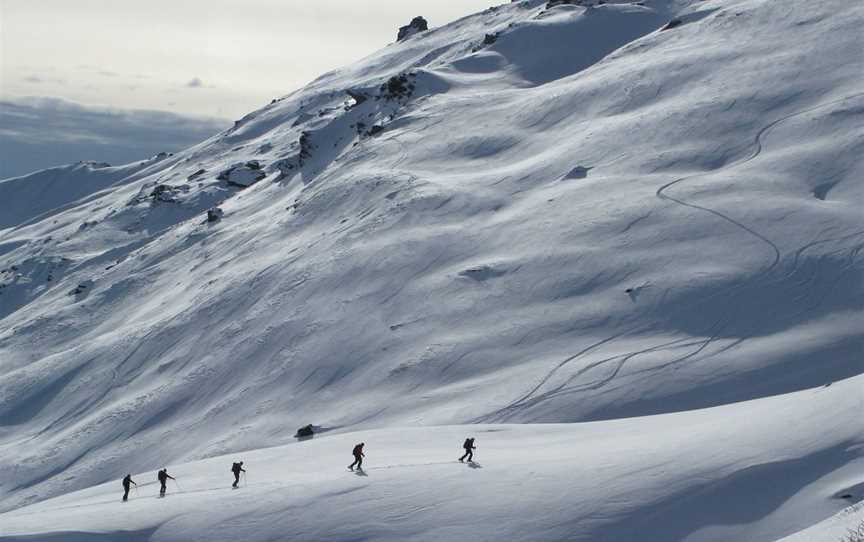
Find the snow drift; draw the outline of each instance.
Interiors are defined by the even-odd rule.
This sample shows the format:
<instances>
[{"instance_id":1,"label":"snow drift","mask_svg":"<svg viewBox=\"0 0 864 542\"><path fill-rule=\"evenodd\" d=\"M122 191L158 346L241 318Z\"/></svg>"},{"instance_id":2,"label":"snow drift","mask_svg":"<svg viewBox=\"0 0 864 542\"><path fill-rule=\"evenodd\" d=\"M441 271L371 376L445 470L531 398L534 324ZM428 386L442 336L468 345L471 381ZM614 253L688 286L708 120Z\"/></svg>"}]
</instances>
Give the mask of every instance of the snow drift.
<instances>
[{"instance_id":1,"label":"snow drift","mask_svg":"<svg viewBox=\"0 0 864 542\"><path fill-rule=\"evenodd\" d=\"M862 176L861 5L846 2L654 1L587 6L526 0L493 8L406 39L246 116L231 129L201 144L115 178L83 185L53 205L14 216L0 233L0 449L8 460L0 468L0 519L15 534L134 531L140 539L183 540L225 507L241 506L246 526L286 513L303 539L431 539L469 533L477 538L598 540L653 529L659 540L773 539L806 527L850 504L833 494L855 486L862 462L861 382L862 364ZM193 487L211 488L238 451L285 446L242 454L266 476L286 480L275 490L191 498L104 514L123 474L182 464ZM360 438L387 453L382 462L430 462L482 426L483 455L483 470L420 474L347 488L342 455ZM440 499L465 491L466 473L482 488L447 532L430 527L457 513ZM312 489L301 503L280 493L303 471ZM333 531L343 499L350 521L376 522L360 531ZM311 422L324 431L310 441L296 443L293 431ZM38 209L31 193L17 188L14 209ZM513 514L527 523L540 516L549 530L515 526ZM534 448L545 448L538 470L526 467ZM670 466L654 478L646 460ZM219 205L222 219L208 222L207 210ZM285 535L261 528L258 540Z\"/></svg>"}]
</instances>

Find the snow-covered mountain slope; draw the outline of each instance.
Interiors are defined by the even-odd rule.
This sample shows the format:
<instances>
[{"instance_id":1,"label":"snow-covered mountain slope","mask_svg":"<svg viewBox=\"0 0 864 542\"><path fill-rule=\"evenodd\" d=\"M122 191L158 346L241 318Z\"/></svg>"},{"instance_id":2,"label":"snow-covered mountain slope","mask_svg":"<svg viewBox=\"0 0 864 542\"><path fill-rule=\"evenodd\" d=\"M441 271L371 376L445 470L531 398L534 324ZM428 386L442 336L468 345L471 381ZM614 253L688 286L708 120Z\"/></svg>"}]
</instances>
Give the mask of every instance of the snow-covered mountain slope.
<instances>
[{"instance_id":1,"label":"snow-covered mountain slope","mask_svg":"<svg viewBox=\"0 0 864 542\"><path fill-rule=\"evenodd\" d=\"M80 200L107 188L119 181L130 182L140 177L137 173L147 170L168 156L164 152L150 159L116 167L102 162L84 161L69 165L42 170L20 177L0 181L0 231L15 226L19 228L35 220L45 220L54 214L58 214L76 204L80 204Z\"/></svg>"},{"instance_id":2,"label":"snow-covered mountain slope","mask_svg":"<svg viewBox=\"0 0 864 542\"><path fill-rule=\"evenodd\" d=\"M843 418L860 413L861 400L853 393L864 381L859 376L831 386L702 410L628 419L575 424L486 425L380 429L315 438L302 443L213 458L171 467L168 497L160 500L153 471L132 476L140 486L124 504L118 480L1 515L9 539L37 531L45 537L86 533L86 540L186 540L229 541L312 540L343 541L368 540L415 541L458 540L468 533L476 540L771 540L804 524L814 505L827 514L833 503L824 498L831 488L859 475L842 446L825 449L815 433L839 440L858 436ZM360 440L367 444L363 473L346 471L352 446ZM456 461L468 429L476 439L475 463L460 464ZM245 485L233 492L230 465L242 459L247 470ZM799 481L810 482L799 493Z\"/></svg>"},{"instance_id":3,"label":"snow-covered mountain slope","mask_svg":"<svg viewBox=\"0 0 864 542\"><path fill-rule=\"evenodd\" d=\"M862 217L862 7L861 3L739 0L617 2L591 7L526 0L493 8L395 44L241 119L232 129L45 217L36 217L0 232L0 448L9 461L0 464L0 510L9 510L123 476L227 453L292 443L295 428L310 422L328 429L338 450L356 437L339 433L377 428L383 440L400 428L477 423L582 422L658 414L699 412L747 412L769 424L787 404L818 409L849 430L828 432L783 418L783 431L810 444L776 455L770 442L759 444L760 461L739 461L755 443L717 429L707 446L676 454L648 425L632 436L642 449L664 448L667 460L700 465L735 457L709 477L671 468L663 491L640 485L630 508L578 491L559 512L590 501L597 515L617 519L579 532L596 540L655 510L676 510L686 492L738 475L751 487L776 486L776 505L735 513L752 495L735 483L716 508L681 514L681 528L667 539L726 540L722 525L736 524L742 540L784 536L849 505L829 495L855 485L848 477L862 463L861 379L864 221ZM640 472L633 453L616 458L624 472ZM844 390L811 404L805 399L825 387ZM205 211L218 204L224 218L208 223ZM683 423L675 439L700 438ZM579 443L603 457L601 441ZM322 472L321 492L338 493ZM542 441L545 428L525 428ZM533 491L527 478L514 492Z\"/></svg>"}]
</instances>

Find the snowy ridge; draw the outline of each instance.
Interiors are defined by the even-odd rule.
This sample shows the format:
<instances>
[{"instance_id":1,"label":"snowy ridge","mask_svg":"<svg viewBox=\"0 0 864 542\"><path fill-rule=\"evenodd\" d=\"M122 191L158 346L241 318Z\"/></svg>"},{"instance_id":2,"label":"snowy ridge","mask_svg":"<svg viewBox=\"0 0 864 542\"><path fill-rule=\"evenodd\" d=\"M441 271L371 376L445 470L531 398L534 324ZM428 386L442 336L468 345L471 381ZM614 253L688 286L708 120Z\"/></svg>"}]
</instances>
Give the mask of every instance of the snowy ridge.
<instances>
[{"instance_id":1,"label":"snowy ridge","mask_svg":"<svg viewBox=\"0 0 864 542\"><path fill-rule=\"evenodd\" d=\"M138 178L135 174L150 167L163 159L168 155L160 154L150 159L126 165L112 167L110 164L90 161L41 170L25 176L0 181L0 231L13 226L20 228L35 220L45 220L47 212L58 213L77 203L80 199L98 192L111 186L118 181L130 182Z\"/></svg>"},{"instance_id":2,"label":"snowy ridge","mask_svg":"<svg viewBox=\"0 0 864 542\"><path fill-rule=\"evenodd\" d=\"M356 521L393 509L394 498L418 507L356 536L365 539L423 540L464 534L495 541L498 525L523 540L627 539L630 528L657 530L659 540L773 540L814 524L850 504L832 496L848 490L860 501L862 375L862 176L861 5L845 2L673 1L618 2L592 7L527 0L500 6L408 38L242 118L232 129L181 153L85 185L80 193L17 217L0 234L0 451L16 460L0 466L0 522L13 533L134 531L142 539L181 540L213 517L206 503L176 499L160 513L139 515L129 502L121 524L106 501L122 475L168 467L212 488L237 452L279 446L242 454L258 472L283 482L244 498L244 513L221 525L227 531L277 515L311 539L350 540L355 531L333 532L343 494ZM465 491L463 479L426 472L377 484L373 477L345 494L342 454L363 437L385 464L401 464L403 453L428 463L473 431L483 447L478 492L489 504L473 525L467 517L446 533L430 527L449 516L442 499ZM523 491L559 496L561 505L544 515L550 531L519 529L505 517L537 517L532 499L519 500ZM325 431L310 441L296 443L293 430L311 422ZM285 496L308 471L308 500ZM542 471L520 470L547 441ZM235 495L212 494L220 510L236 506ZM21 178L1 182L0 188L37 186ZM205 211L218 205L225 215L209 222ZM282 536L262 528L250 540ZM714 495L702 508L688 496ZM607 485L621 494L587 491Z\"/></svg>"}]
</instances>

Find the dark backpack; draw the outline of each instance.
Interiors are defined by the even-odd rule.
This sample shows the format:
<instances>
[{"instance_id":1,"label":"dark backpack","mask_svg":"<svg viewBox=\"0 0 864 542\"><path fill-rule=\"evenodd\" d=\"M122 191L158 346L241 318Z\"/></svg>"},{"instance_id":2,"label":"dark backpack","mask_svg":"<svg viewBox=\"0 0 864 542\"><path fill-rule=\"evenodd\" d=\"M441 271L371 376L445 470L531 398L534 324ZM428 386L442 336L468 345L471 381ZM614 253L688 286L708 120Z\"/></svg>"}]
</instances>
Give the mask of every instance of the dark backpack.
<instances>
[{"instance_id":1,"label":"dark backpack","mask_svg":"<svg viewBox=\"0 0 864 542\"><path fill-rule=\"evenodd\" d=\"M232 466L231 471L237 473L235 472L239 472L241 469L241 464L236 462L232 464Z\"/></svg>"},{"instance_id":2,"label":"dark backpack","mask_svg":"<svg viewBox=\"0 0 864 542\"><path fill-rule=\"evenodd\" d=\"M359 456L362 454L363 446L358 444L358 445L355 446L353 450L353 455L355 456Z\"/></svg>"},{"instance_id":3,"label":"dark backpack","mask_svg":"<svg viewBox=\"0 0 864 542\"><path fill-rule=\"evenodd\" d=\"M471 449L473 446L474 439L473 438L470 438L466 439L463 445L463 448L467 450L467 449Z\"/></svg>"}]
</instances>

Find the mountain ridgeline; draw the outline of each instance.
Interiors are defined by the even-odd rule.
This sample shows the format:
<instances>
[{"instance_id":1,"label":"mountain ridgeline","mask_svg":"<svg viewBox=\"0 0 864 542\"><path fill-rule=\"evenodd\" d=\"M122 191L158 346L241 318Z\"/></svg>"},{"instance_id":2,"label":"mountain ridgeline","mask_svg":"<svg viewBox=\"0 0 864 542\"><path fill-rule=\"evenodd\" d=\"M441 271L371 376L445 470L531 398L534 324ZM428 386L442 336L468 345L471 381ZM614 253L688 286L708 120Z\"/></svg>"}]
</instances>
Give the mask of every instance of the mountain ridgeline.
<instances>
[{"instance_id":1,"label":"mountain ridgeline","mask_svg":"<svg viewBox=\"0 0 864 542\"><path fill-rule=\"evenodd\" d=\"M679 416L694 438L722 444L728 459L661 486L650 481L627 491L651 494L615 512L574 504L574 517L611 517L607 522L575 521L541 539L600 540L635 517L646 528L666 511L688 518L679 529L666 522L665 540L728 540L734 523L740 539L773 539L816 522L840 508L824 494L850 487L849 469L864 462L861 419L846 393L861 388L864 225L860 205L864 198L861 3L844 1L664 0L590 2L519 0L426 30L413 22L396 43L245 116L224 132L191 148L121 167L82 163L0 182L0 450L14 461L0 463L0 512L137 473L240 451L295 443L295 428L311 423L322 430L311 447L353 431L476 424L586 425L578 446L604 446L599 427L618 428L622 418ZM769 421L817 390L827 390L818 403L826 417L835 401L837 426L823 432L825 420L788 428L788 446L762 447L754 433L737 446L732 418L715 424L705 411ZM718 516L691 514L680 507L693 479L726 483ZM725 517L727 501L782 479L761 509ZM658 446L674 459L675 426L658 425L663 445L648 435L631 451ZM785 461L801 476L780 470L748 468ZM587 493L568 494L563 503L594 501ZM394 540L423 539L424 533L391 533Z\"/></svg>"}]
</instances>

